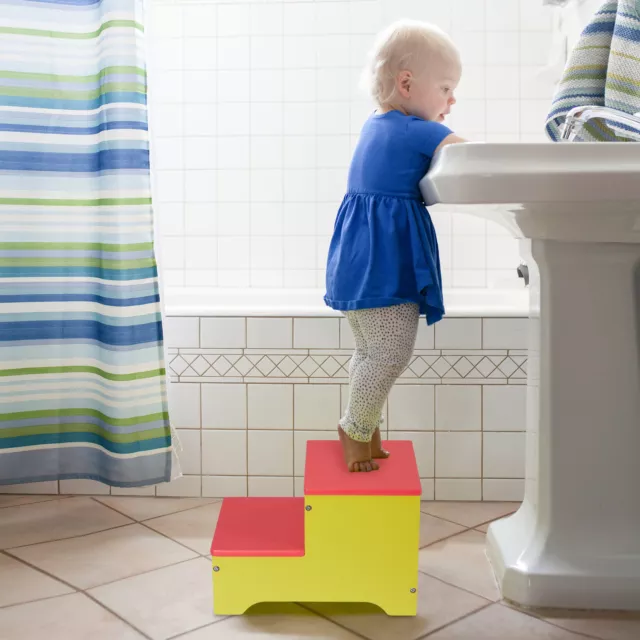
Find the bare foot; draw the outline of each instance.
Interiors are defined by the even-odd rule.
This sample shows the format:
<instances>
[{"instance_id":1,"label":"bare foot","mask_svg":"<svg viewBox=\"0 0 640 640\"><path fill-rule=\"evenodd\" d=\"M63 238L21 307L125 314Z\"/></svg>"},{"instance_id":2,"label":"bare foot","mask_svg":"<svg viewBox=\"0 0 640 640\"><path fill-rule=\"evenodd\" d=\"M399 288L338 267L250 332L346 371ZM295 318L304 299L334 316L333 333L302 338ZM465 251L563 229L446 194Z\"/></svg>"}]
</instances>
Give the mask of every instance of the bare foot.
<instances>
[{"instance_id":1,"label":"bare foot","mask_svg":"<svg viewBox=\"0 0 640 640\"><path fill-rule=\"evenodd\" d=\"M350 472L369 472L378 470L379 466L371 460L371 447L370 443L359 442L352 439L339 426L338 431L343 450L345 461Z\"/></svg>"},{"instance_id":2,"label":"bare foot","mask_svg":"<svg viewBox=\"0 0 640 640\"><path fill-rule=\"evenodd\" d=\"M377 428L374 433L372 438L371 445L371 455L372 459L385 459L389 457L390 453L386 450L382 448L381 435L380 430L381 429Z\"/></svg>"}]
</instances>

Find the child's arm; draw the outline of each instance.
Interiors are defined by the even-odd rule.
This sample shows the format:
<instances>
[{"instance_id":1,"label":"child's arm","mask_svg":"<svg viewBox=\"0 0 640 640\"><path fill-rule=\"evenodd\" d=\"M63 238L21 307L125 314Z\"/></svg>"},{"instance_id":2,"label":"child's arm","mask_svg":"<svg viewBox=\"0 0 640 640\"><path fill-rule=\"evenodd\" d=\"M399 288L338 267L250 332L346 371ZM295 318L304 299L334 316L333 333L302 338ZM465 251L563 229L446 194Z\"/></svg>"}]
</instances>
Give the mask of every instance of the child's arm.
<instances>
[{"instance_id":1,"label":"child's arm","mask_svg":"<svg viewBox=\"0 0 640 640\"><path fill-rule=\"evenodd\" d=\"M467 141L453 133L449 128L440 123L432 121L427 121L416 118L412 118L408 120L406 130L408 143L414 148L431 159L441 148L450 144L461 143Z\"/></svg>"},{"instance_id":2,"label":"child's arm","mask_svg":"<svg viewBox=\"0 0 640 640\"><path fill-rule=\"evenodd\" d=\"M445 146L453 144L462 143L468 142L469 141L454 134L452 133L446 137L436 148L434 154L441 150Z\"/></svg>"}]
</instances>

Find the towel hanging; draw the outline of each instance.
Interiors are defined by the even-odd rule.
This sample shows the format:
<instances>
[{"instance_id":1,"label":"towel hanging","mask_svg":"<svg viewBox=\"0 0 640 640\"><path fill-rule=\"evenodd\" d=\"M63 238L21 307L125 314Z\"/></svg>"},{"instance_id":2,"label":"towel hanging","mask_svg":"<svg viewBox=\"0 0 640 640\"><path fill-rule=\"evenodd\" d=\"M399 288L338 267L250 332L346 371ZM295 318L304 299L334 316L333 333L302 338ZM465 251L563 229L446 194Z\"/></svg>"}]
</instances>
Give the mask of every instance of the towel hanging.
<instances>
[{"instance_id":1,"label":"towel hanging","mask_svg":"<svg viewBox=\"0 0 640 640\"><path fill-rule=\"evenodd\" d=\"M572 51L555 95L546 125L547 135L553 140L558 140L567 114L571 109L581 106L605 106L631 115L640 111L640 0L609 0L602 5L582 34L577 44ZM623 140L604 122L593 121L584 127L582 139L586 141L614 141Z\"/></svg>"}]
</instances>

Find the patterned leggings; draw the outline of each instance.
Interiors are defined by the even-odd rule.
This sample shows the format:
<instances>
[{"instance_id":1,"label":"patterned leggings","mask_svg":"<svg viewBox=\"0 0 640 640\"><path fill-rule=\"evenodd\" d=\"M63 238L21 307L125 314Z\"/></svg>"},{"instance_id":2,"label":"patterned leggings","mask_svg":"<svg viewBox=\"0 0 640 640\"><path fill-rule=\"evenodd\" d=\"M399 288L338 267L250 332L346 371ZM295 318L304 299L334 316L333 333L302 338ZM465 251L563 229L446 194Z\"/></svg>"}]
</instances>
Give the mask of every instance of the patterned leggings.
<instances>
[{"instance_id":1,"label":"patterned leggings","mask_svg":"<svg viewBox=\"0 0 640 640\"><path fill-rule=\"evenodd\" d=\"M340 426L351 439L362 442L370 442L374 432L382 421L381 414L384 403L396 379L408 364L412 355L416 340L419 318L419 308L417 304L409 303L393 306L350 311L346 313L355 338L356 347L350 366L350 396L345 415L340 422Z\"/></svg>"}]
</instances>

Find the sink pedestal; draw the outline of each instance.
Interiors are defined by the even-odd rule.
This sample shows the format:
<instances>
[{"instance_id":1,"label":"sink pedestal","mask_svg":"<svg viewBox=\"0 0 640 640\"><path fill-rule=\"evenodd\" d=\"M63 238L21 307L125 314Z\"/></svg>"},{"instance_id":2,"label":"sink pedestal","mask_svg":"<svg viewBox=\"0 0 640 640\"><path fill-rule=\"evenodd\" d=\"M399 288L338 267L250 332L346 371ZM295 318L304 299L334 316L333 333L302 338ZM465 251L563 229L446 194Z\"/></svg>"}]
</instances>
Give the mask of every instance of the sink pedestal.
<instances>
[{"instance_id":1,"label":"sink pedestal","mask_svg":"<svg viewBox=\"0 0 640 640\"><path fill-rule=\"evenodd\" d=\"M505 598L525 606L594 609L640 609L640 310L640 244L579 242L535 239L521 242L530 268L532 305L529 368L526 482L524 504L516 514L489 527L488 554Z\"/></svg>"},{"instance_id":2,"label":"sink pedestal","mask_svg":"<svg viewBox=\"0 0 640 640\"><path fill-rule=\"evenodd\" d=\"M528 607L640 610L640 178L640 156L637 145L616 143L542 144L462 144L446 146L436 157L420 186L426 203L467 207L465 212L497 220L521 240L531 279L531 330L528 382L525 501L518 513L489 527L488 554L505 598Z\"/></svg>"}]
</instances>

